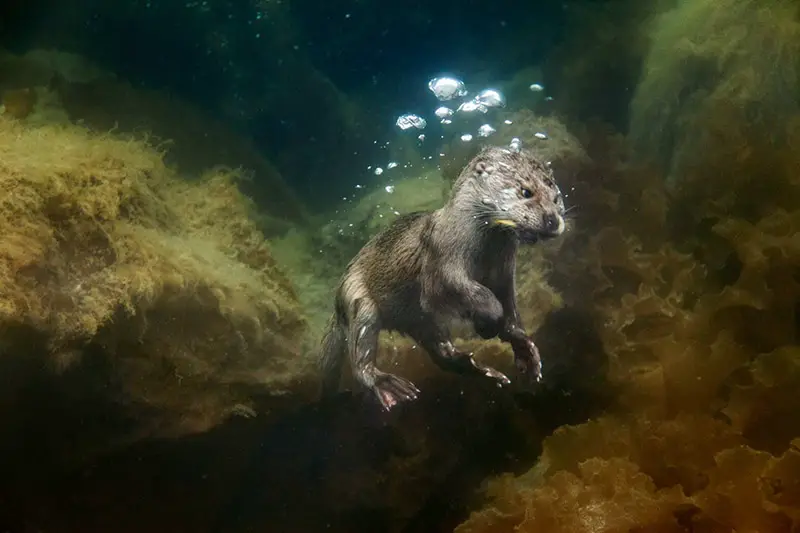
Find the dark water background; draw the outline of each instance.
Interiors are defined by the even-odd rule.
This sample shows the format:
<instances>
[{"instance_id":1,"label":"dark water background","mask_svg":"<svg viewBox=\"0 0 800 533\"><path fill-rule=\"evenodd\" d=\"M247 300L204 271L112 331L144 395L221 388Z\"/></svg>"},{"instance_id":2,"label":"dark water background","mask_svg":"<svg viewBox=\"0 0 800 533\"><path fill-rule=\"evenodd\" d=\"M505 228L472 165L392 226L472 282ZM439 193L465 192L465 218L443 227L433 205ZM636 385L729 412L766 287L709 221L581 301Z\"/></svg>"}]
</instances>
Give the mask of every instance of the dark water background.
<instances>
[{"instance_id":1,"label":"dark water background","mask_svg":"<svg viewBox=\"0 0 800 533\"><path fill-rule=\"evenodd\" d=\"M540 351L551 354L552 380L539 393L497 391L491 384L432 376L421 362L408 363L428 391L414 407L388 419L361 395L345 393L332 402L305 401L311 384L277 398L256 385L235 386L252 400L260 416L236 416L201 431L175 436L160 426L136 433L158 408L116 401L120 380L102 342L86 343L81 364L62 375L41 371L47 348L30 324L2 323L1 355L0 376L0 414L7 422L0 434L0 533L67 532L149 532L412 533L537 531L790 532L800 529L800 418L797 413L800 252L793 240L799 230L796 142L800 139L797 4L791 0L770 0L766 9L749 0L687 0L458 1L294 0L5 0L0 7L0 48L17 55L40 48L77 54L133 85L133 93L154 95L170 126L191 130L168 156L191 176L218 162L254 167L257 179L243 187L272 218L262 224L281 268L295 285L317 336L337 274L372 229L356 228L351 239L331 237L357 205L338 201L375 176L367 167L416 160L413 174L443 170L445 183L464 161L457 141L418 148L397 134L397 115L431 107L428 79L446 72L480 86L505 85L513 118L532 133L543 116L562 155L555 167L577 209L575 232L563 247L530 257L520 299L536 324ZM146 102L104 82L75 83L52 79L72 119L103 131L119 120L131 131ZM547 491L537 460L555 431L548 458L560 474ZM307 239L314 254L289 261L295 232ZM501 474L518 475L487 497L485 481ZM528 84L542 82L553 101L533 101ZM186 103L202 110L202 118L187 119ZM587 518L582 505L605 518L594 524ZM440 126L428 115L430 138ZM0 69L0 90L12 76ZM747 466L723 470L732 458ZM424 357L399 343L405 356ZM680 17L654 18L675 8ZM442 149L455 157L435 159Z\"/></svg>"},{"instance_id":2,"label":"dark water background","mask_svg":"<svg viewBox=\"0 0 800 533\"><path fill-rule=\"evenodd\" d=\"M78 53L140 86L171 92L206 109L256 140L260 149L272 157L290 184L310 200L334 191L342 193L353 185L353 166L363 168L375 159L372 140L388 138L396 118L410 103L427 98L427 80L443 71L456 75L480 73L487 81L506 78L524 66L540 63L562 31L566 2L521 3L512 1L442 2L297 1L281 3L250 1L127 1L119 3L94 0L86 2L35 2L5 6L4 43L11 51L24 51L34 46ZM308 66L320 70L338 89L361 100L369 123L355 131L340 131L323 100L330 96L314 93L303 80L297 80L297 70ZM284 164L280 155L287 151L304 153L305 164L293 158ZM330 138L352 136L337 147ZM318 172L322 162L335 173Z\"/></svg>"}]
</instances>

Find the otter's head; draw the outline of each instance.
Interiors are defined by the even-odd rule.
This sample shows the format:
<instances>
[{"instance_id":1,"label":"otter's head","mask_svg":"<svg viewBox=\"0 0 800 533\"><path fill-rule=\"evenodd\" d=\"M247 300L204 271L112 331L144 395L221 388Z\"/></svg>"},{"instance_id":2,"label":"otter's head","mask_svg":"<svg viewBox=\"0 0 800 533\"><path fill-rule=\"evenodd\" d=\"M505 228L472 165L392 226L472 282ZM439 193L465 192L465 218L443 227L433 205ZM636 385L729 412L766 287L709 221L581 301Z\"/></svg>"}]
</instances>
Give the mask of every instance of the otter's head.
<instances>
[{"instance_id":1,"label":"otter's head","mask_svg":"<svg viewBox=\"0 0 800 533\"><path fill-rule=\"evenodd\" d=\"M474 210L475 219L484 226L503 229L515 232L522 242L530 243L562 235L565 229L565 207L562 195L554 179L551 168L528 150L516 150L499 147L491 147L485 149L474 158L464 170L454 186L453 199L466 197L470 200L467 208Z\"/></svg>"}]
</instances>

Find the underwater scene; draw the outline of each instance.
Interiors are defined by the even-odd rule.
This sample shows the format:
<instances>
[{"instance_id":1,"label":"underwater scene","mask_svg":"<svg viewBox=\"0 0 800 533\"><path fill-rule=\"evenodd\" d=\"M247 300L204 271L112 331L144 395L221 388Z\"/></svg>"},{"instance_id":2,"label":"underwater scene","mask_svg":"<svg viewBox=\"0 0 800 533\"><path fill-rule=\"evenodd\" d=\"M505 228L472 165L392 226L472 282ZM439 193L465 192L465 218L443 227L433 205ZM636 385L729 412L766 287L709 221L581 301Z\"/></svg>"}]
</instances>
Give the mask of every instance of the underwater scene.
<instances>
[{"instance_id":1,"label":"underwater scene","mask_svg":"<svg viewBox=\"0 0 800 533\"><path fill-rule=\"evenodd\" d=\"M0 13L0 533L800 533L800 0L412 0L3 0Z\"/></svg>"}]
</instances>

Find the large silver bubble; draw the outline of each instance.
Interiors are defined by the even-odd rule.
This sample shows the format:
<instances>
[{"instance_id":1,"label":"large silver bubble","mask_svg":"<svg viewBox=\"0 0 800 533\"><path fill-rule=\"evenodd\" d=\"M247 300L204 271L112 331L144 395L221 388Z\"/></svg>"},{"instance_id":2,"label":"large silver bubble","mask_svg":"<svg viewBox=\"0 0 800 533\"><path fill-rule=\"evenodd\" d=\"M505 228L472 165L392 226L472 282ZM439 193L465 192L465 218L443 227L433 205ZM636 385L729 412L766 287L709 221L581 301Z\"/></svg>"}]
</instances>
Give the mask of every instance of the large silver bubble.
<instances>
[{"instance_id":1,"label":"large silver bubble","mask_svg":"<svg viewBox=\"0 0 800 533\"><path fill-rule=\"evenodd\" d=\"M506 103L505 98L499 91L492 89L486 89L477 95L474 100L477 103L490 108L499 107L505 107Z\"/></svg>"},{"instance_id":2,"label":"large silver bubble","mask_svg":"<svg viewBox=\"0 0 800 533\"><path fill-rule=\"evenodd\" d=\"M463 81L450 77L438 77L430 80L428 86L435 96L441 101L449 100L466 95L467 93Z\"/></svg>"}]
</instances>

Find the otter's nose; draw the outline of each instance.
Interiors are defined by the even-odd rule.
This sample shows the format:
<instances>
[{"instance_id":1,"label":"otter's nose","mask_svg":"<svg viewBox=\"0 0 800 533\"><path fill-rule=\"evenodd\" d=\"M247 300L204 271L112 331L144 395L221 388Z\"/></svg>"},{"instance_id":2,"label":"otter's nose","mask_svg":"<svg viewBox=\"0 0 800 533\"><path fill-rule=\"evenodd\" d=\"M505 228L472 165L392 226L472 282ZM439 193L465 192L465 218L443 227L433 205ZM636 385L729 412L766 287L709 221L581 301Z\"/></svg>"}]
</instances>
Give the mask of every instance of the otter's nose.
<instances>
[{"instance_id":1,"label":"otter's nose","mask_svg":"<svg viewBox=\"0 0 800 533\"><path fill-rule=\"evenodd\" d=\"M552 212L544 214L543 224L545 232L552 235L560 235L563 230L563 221L561 217L557 214Z\"/></svg>"}]
</instances>

